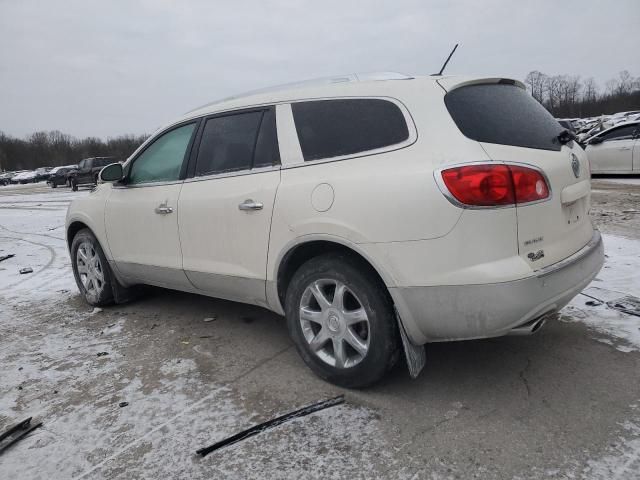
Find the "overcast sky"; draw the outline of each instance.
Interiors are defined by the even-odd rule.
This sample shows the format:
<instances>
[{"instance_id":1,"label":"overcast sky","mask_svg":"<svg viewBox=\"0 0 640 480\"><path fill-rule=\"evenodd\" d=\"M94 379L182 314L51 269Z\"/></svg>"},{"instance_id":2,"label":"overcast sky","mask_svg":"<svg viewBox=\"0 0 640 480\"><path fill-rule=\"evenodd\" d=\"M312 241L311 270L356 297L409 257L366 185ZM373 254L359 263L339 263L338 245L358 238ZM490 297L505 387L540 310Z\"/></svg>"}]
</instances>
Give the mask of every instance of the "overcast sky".
<instances>
[{"instance_id":1,"label":"overcast sky","mask_svg":"<svg viewBox=\"0 0 640 480\"><path fill-rule=\"evenodd\" d=\"M425 1L352 1L345 0L285 1L170 1L166 0L110 1L0 0L0 131L21 137L37 130L58 130L77 136L113 136L126 133L144 133L201 104L240 92L303 79L356 72L395 71L411 74L428 74L438 70L455 42L461 43L448 68L448 73L503 75L523 79L529 70L594 76L600 85L626 68L635 76L640 76L640 0L592 1L517 1L509 0Z\"/></svg>"}]
</instances>

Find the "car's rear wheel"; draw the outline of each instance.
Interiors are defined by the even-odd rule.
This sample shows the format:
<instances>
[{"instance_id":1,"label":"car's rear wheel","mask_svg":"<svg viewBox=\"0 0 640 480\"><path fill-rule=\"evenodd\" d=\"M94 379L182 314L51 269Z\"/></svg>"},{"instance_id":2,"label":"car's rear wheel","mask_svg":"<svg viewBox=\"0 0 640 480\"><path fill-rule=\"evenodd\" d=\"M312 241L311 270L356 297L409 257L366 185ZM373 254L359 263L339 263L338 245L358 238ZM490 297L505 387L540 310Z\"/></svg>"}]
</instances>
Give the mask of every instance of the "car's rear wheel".
<instances>
[{"instance_id":1,"label":"car's rear wheel","mask_svg":"<svg viewBox=\"0 0 640 480\"><path fill-rule=\"evenodd\" d=\"M103 306L113 303L112 282L114 280L108 262L98 241L89 229L83 229L76 234L72 242L71 250L72 266L76 282L87 303L94 306Z\"/></svg>"},{"instance_id":2,"label":"car's rear wheel","mask_svg":"<svg viewBox=\"0 0 640 480\"><path fill-rule=\"evenodd\" d=\"M346 255L336 254L327 254L309 260L300 267L291 280L286 296L285 307L289 331L303 360L320 377L337 385L350 388L366 387L380 380L396 361L399 354L398 332L392 304L383 284L375 278L357 261Z\"/></svg>"}]
</instances>

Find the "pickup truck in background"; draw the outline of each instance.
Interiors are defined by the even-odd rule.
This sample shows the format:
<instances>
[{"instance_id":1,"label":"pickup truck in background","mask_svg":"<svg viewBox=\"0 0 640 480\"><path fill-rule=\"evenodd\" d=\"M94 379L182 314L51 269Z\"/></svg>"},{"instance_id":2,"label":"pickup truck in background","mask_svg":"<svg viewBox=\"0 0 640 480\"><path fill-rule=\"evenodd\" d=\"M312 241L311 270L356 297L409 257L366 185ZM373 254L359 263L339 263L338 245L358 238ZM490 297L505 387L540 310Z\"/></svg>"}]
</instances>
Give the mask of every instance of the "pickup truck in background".
<instances>
[{"instance_id":1,"label":"pickup truck in background","mask_svg":"<svg viewBox=\"0 0 640 480\"><path fill-rule=\"evenodd\" d=\"M81 160L78 165L77 170L70 172L67 180L73 191L77 191L79 186L97 185L97 182L99 173L102 168L109 164L117 161L115 157L92 157Z\"/></svg>"}]
</instances>

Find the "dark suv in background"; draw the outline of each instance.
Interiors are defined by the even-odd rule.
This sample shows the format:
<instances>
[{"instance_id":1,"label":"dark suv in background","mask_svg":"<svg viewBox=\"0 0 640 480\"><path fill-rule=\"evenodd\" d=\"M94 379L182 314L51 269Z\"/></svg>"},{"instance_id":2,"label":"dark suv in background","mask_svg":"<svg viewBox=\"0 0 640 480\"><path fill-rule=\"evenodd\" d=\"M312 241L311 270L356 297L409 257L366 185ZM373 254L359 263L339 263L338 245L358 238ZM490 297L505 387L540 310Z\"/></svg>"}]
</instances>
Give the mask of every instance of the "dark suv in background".
<instances>
[{"instance_id":1,"label":"dark suv in background","mask_svg":"<svg viewBox=\"0 0 640 480\"><path fill-rule=\"evenodd\" d=\"M72 189L72 190L77 191L79 186L88 185L96 185L97 183L99 173L102 168L109 164L117 161L115 157L92 157L81 160L78 165L77 170L73 171L68 174L68 182Z\"/></svg>"}]
</instances>

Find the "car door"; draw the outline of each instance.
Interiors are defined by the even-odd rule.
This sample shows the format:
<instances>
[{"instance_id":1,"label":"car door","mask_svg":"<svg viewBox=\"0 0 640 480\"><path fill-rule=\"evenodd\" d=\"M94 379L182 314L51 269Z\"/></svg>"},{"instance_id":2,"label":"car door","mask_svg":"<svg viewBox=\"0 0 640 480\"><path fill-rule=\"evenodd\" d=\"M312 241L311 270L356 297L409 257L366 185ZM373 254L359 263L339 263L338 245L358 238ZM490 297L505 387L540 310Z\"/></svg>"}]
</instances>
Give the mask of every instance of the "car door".
<instances>
[{"instance_id":1,"label":"car door","mask_svg":"<svg viewBox=\"0 0 640 480\"><path fill-rule=\"evenodd\" d=\"M88 183L90 178L94 160L93 158L89 158L84 160L84 164L79 171L77 178L77 183L80 184Z\"/></svg>"},{"instance_id":2,"label":"car door","mask_svg":"<svg viewBox=\"0 0 640 480\"><path fill-rule=\"evenodd\" d=\"M126 280L132 283L144 283L178 289L189 289L190 285L183 271L178 226L178 200L186 168L186 164L197 128L197 122L189 122L172 128L160 134L145 147L125 168L125 177L123 181L113 186L106 203L105 222L108 244L117 269Z\"/></svg>"},{"instance_id":3,"label":"car door","mask_svg":"<svg viewBox=\"0 0 640 480\"><path fill-rule=\"evenodd\" d=\"M634 125L624 125L612 129L596 136L604 140L600 143L589 143L586 150L591 166L593 172L613 173L618 172L623 173L632 171L632 152L635 141L633 136L638 126Z\"/></svg>"},{"instance_id":4,"label":"car door","mask_svg":"<svg viewBox=\"0 0 640 480\"><path fill-rule=\"evenodd\" d=\"M194 286L212 296L261 305L265 305L265 291L267 252L274 201L280 179L279 158L274 108L226 113L207 118L203 123L199 134L197 154L192 155L189 178L185 181L179 200L180 214L178 218L185 273Z\"/></svg>"}]
</instances>

